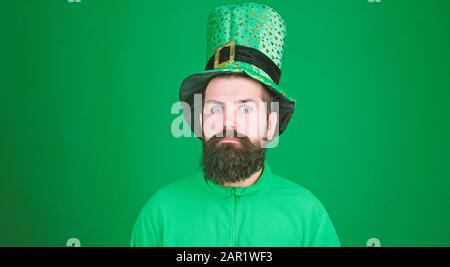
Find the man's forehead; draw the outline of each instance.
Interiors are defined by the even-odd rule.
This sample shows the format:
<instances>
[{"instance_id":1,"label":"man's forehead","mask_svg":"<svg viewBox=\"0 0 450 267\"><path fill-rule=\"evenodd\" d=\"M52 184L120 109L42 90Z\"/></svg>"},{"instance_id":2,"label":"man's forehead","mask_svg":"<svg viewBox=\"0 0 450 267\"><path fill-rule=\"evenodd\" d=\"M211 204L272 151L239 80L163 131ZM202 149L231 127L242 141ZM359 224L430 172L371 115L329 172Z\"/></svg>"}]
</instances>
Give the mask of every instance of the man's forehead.
<instances>
[{"instance_id":1,"label":"man's forehead","mask_svg":"<svg viewBox=\"0 0 450 267\"><path fill-rule=\"evenodd\" d=\"M230 84L223 83L210 86L208 86L205 91L205 102L215 101L220 102L251 102L249 101L257 102L261 101L263 97L263 87L259 84Z\"/></svg>"},{"instance_id":2,"label":"man's forehead","mask_svg":"<svg viewBox=\"0 0 450 267\"><path fill-rule=\"evenodd\" d=\"M219 76L212 79L208 84L205 91L216 92L228 92L233 93L237 91L252 93L254 93L261 90L262 86L259 82L253 79L248 77L232 76L227 76L223 77Z\"/></svg>"}]
</instances>

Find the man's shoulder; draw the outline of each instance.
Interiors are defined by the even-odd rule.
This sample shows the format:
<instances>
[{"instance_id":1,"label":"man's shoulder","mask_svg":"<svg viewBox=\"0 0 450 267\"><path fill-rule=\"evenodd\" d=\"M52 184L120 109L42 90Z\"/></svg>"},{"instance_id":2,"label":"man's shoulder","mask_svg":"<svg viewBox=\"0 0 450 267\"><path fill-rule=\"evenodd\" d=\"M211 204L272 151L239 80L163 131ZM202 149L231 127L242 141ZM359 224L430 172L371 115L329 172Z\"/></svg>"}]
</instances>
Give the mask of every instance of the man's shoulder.
<instances>
[{"instance_id":1,"label":"man's shoulder","mask_svg":"<svg viewBox=\"0 0 450 267\"><path fill-rule=\"evenodd\" d=\"M284 193L290 194L307 197L315 197L310 190L291 179L286 177L281 176L276 174L273 174L274 181L273 185L274 189L280 190Z\"/></svg>"}]
</instances>

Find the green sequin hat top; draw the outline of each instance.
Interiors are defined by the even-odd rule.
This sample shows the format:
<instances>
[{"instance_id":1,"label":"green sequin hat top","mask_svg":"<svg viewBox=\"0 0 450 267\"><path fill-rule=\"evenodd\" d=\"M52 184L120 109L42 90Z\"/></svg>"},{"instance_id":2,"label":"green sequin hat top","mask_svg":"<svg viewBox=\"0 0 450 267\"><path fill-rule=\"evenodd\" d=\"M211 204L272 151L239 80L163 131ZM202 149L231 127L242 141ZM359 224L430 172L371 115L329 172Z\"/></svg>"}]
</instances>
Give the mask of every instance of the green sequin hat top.
<instances>
[{"instance_id":1,"label":"green sequin hat top","mask_svg":"<svg viewBox=\"0 0 450 267\"><path fill-rule=\"evenodd\" d=\"M180 100L189 104L191 111L185 114L185 118L197 136L201 136L201 130L193 125L194 118L200 118L194 108L194 94L201 94L211 79L221 73L244 73L261 83L265 84L274 101L279 102L279 135L285 130L294 111L295 101L287 95L278 84L280 79L283 54L285 44L286 30L285 23L279 14L271 7L255 3L225 5L216 7L209 16L207 26L207 61L205 71L191 75L182 81L179 94ZM186 115L190 113L190 118Z\"/></svg>"}]
</instances>

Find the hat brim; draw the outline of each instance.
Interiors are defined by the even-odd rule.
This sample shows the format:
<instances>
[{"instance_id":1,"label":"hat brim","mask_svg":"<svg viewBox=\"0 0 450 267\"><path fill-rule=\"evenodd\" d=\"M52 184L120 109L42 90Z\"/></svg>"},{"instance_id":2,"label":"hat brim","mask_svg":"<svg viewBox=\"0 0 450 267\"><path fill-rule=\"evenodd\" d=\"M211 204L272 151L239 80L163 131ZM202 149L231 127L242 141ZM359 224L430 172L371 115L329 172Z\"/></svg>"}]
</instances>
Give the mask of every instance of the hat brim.
<instances>
[{"instance_id":1,"label":"hat brim","mask_svg":"<svg viewBox=\"0 0 450 267\"><path fill-rule=\"evenodd\" d=\"M266 73L253 65L243 62L238 61L229 65L222 67L193 74L184 79L180 87L179 96L180 101L187 103L190 110L190 112L184 112L186 121L193 131L196 136L201 136L201 129L198 123L194 123L194 119L199 119L199 115L202 111L202 109L195 106L195 104L200 105L203 103L195 103L194 98L194 94L201 94L211 79L220 74L225 73L245 73L250 77L266 85L274 101L278 101L279 113L278 134L275 135L281 135L286 129L295 109L295 100L291 98L275 83L268 77Z\"/></svg>"}]
</instances>

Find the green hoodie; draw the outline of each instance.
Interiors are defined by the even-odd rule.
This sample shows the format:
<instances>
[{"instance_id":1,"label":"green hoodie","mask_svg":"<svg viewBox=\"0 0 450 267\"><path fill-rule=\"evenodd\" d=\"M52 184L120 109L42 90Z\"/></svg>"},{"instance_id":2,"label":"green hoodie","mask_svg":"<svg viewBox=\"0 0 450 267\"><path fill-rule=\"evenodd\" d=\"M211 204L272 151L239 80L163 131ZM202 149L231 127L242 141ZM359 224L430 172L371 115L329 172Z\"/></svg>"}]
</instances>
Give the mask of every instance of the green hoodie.
<instances>
[{"instance_id":1,"label":"green hoodie","mask_svg":"<svg viewBox=\"0 0 450 267\"><path fill-rule=\"evenodd\" d=\"M157 191L149 200L142 209L136 221L131 238L131 246L211 247L260 246L264 247L273 246L284 246L288 247L305 246L341 246L338 237L327 212L319 200L309 191L297 184L285 178L273 174L266 162L262 174L254 184L248 187L225 187L205 179L201 171L190 177L173 183Z\"/></svg>"}]
</instances>

